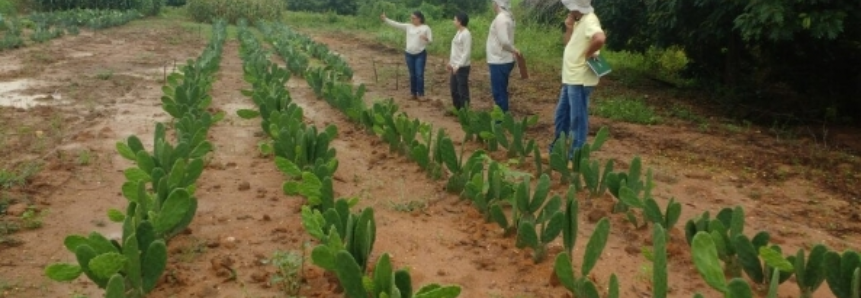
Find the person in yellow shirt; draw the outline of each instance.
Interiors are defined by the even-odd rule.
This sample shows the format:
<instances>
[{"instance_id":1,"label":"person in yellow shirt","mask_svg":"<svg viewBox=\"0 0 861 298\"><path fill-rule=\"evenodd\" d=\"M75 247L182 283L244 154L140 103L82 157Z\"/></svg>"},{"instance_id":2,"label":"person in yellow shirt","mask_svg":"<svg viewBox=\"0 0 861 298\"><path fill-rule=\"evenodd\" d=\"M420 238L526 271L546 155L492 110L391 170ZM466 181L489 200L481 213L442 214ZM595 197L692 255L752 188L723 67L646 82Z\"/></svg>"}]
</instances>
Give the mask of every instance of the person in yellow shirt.
<instances>
[{"instance_id":1,"label":"person in yellow shirt","mask_svg":"<svg viewBox=\"0 0 861 298\"><path fill-rule=\"evenodd\" d=\"M566 45L564 52L561 70L562 85L558 103L555 114L555 139L550 145L550 152L563 132L568 138L573 138L568 158L573 158L573 152L585 144L588 133L588 113L589 95L598 84L599 78L589 67L585 59L596 59L605 41L605 35L601 27L599 19L595 13L590 0L561 0L561 3L570 11L565 22L566 30L563 41Z\"/></svg>"}]
</instances>

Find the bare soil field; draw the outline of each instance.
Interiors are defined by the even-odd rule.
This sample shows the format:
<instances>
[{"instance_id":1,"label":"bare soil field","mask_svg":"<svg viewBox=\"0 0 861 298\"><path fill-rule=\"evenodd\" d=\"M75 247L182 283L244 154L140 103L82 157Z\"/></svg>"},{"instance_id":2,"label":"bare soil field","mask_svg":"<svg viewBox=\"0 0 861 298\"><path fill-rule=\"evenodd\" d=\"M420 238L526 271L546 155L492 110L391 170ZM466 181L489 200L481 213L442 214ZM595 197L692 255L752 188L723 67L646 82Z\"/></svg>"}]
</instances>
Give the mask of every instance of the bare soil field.
<instances>
[{"instance_id":1,"label":"bare soil field","mask_svg":"<svg viewBox=\"0 0 861 298\"><path fill-rule=\"evenodd\" d=\"M165 72L199 54L207 41L195 25L153 18L112 29L56 39L48 43L0 53L0 169L41 169L21 184L2 188L3 227L16 226L18 231L0 236L0 297L99 297L99 288L82 278L69 284L50 281L42 272L49 263L75 259L63 246L64 236L98 231L108 235L120 233L120 225L107 221L106 210L124 205L122 171L131 165L116 153L115 144L133 134L140 136L147 148L151 148L154 121L170 121L159 105ZM610 127L611 138L596 156L601 160L614 159L622 170L635 155L654 171L657 186L653 193L662 206L672 197L683 203L682 223L705 211L717 212L722 207L743 206L747 212L747 232L767 230L786 253L821 242L836 250L861 248L861 214L857 203L861 196L861 165L858 132L854 130L832 132L828 144L843 150L824 149L816 140L801 138L786 142L755 126L745 132L703 131L681 120L648 127L591 117L592 133L602 126ZM334 144L340 164L335 177L336 196L356 196L360 206L374 206L378 229L372 260L388 251L396 267L409 267L415 283L461 284L463 297L565 297L567 291L551 278L552 261L533 264L528 251L515 248L513 238L505 238L495 224L486 223L469 203L444 191L444 182L429 180L417 165L388 151L387 146L347 121L344 115L315 97L304 80L294 76L287 85L295 102L303 107L307 122L320 126L335 124L340 132ZM242 120L235 111L254 107L239 91L246 88L235 36L228 39L212 94L213 109L225 111L228 117L210 130L210 141L216 146L198 185L199 210L188 231L169 242L169 265L152 297L286 297L279 286L270 282L277 272L271 261L275 251L293 252L308 258L311 239L303 229L299 213L302 200L282 194L283 177L270 158L260 156L257 145L263 139L258 120ZM434 103L410 101L400 50L387 48L368 38L341 33L302 30L347 58L355 73L354 82L368 85L368 100L393 98L407 114L447 130L454 140L464 139L458 120ZM650 297L651 272L640 248L651 246L649 230L637 230L621 215L611 214L607 199L581 206L581 230L574 261L580 259L585 242L600 218L611 217L613 233L592 278L604 286L613 272L622 280L622 297ZM525 82L512 77L512 107L516 116L539 115L539 124L527 134L545 149L553 132L552 117L559 86L555 75L538 73ZM716 297L695 271L684 236L677 225L669 247L671 297L690 297L697 291ZM305 297L341 297L331 280L306 259L302 291ZM429 57L427 83L431 100L450 101L444 57ZM488 109L491 103L487 71L482 63L475 60L471 77L473 108ZM600 102L604 90L621 88L607 79L592 98ZM652 101L668 100L656 86L646 90ZM781 297L795 297L794 282L781 285ZM563 248L556 242L550 247L550 260ZM817 298L831 297L825 285L816 294Z\"/></svg>"}]
</instances>

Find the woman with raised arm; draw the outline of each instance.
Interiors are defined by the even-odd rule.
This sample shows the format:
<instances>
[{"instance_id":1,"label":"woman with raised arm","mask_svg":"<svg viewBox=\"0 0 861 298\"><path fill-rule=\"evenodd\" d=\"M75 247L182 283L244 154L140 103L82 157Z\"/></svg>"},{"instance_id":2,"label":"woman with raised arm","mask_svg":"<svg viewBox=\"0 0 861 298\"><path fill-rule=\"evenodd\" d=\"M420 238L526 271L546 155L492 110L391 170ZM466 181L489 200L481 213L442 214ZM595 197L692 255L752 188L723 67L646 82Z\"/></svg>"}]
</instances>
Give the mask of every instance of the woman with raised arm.
<instances>
[{"instance_id":1,"label":"woman with raised arm","mask_svg":"<svg viewBox=\"0 0 861 298\"><path fill-rule=\"evenodd\" d=\"M425 25L425 17L420 11L416 11L411 14L411 23L400 23L387 18L384 12L380 17L382 21L391 26L406 31L406 37L405 59L410 76L410 85L411 95L414 100L424 100L424 75L427 56L426 47L428 43L432 42L432 32L429 26Z\"/></svg>"}]
</instances>

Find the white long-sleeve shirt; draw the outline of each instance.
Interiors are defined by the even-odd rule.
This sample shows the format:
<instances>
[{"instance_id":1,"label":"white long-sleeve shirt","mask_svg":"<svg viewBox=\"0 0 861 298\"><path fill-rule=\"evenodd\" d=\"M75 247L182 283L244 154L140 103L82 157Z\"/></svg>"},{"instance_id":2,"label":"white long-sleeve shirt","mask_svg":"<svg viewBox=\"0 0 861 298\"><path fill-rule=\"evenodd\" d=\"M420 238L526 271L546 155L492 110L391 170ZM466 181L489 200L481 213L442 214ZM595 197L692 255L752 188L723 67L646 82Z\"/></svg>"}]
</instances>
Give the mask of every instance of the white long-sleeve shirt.
<instances>
[{"instance_id":1,"label":"white long-sleeve shirt","mask_svg":"<svg viewBox=\"0 0 861 298\"><path fill-rule=\"evenodd\" d=\"M464 66L469 66L470 64L472 41L471 33L467 28L463 28L463 30L459 30L452 40L449 64L454 70Z\"/></svg>"},{"instance_id":2,"label":"white long-sleeve shirt","mask_svg":"<svg viewBox=\"0 0 861 298\"><path fill-rule=\"evenodd\" d=\"M503 64L515 62L514 50L515 52L514 41L514 32L515 30L514 21L510 13L504 11L497 14L494 20L492 21L486 43L486 58L488 64Z\"/></svg>"},{"instance_id":3,"label":"white long-sleeve shirt","mask_svg":"<svg viewBox=\"0 0 861 298\"><path fill-rule=\"evenodd\" d=\"M432 42L432 32L429 26L425 24L417 26L410 24L397 22L390 19L386 18L385 23L393 27L406 31L406 46L405 51L410 54L418 54L425 50L428 43ZM425 36L428 41L422 40L421 36Z\"/></svg>"}]
</instances>

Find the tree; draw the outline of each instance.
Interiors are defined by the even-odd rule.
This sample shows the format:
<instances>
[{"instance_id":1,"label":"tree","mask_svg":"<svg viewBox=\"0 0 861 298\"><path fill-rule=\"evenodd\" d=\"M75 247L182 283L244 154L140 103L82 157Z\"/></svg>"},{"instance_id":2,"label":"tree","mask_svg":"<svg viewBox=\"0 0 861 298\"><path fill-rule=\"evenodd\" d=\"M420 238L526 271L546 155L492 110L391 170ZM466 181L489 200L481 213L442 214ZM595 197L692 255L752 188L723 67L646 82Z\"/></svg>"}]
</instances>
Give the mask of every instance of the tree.
<instances>
[{"instance_id":1,"label":"tree","mask_svg":"<svg viewBox=\"0 0 861 298\"><path fill-rule=\"evenodd\" d=\"M827 107L838 107L848 112L861 112L861 83L861 56L854 54L861 51L861 7L856 0L707 0L604 0L592 2L608 34L608 48L643 52L651 46L661 48L675 45L683 48L690 61L687 74L705 81L719 82L727 86L746 88L760 93L772 87L784 85L797 92L806 101L798 105L800 109L819 114ZM812 101L807 96L818 96L818 101Z\"/></svg>"}]
</instances>

